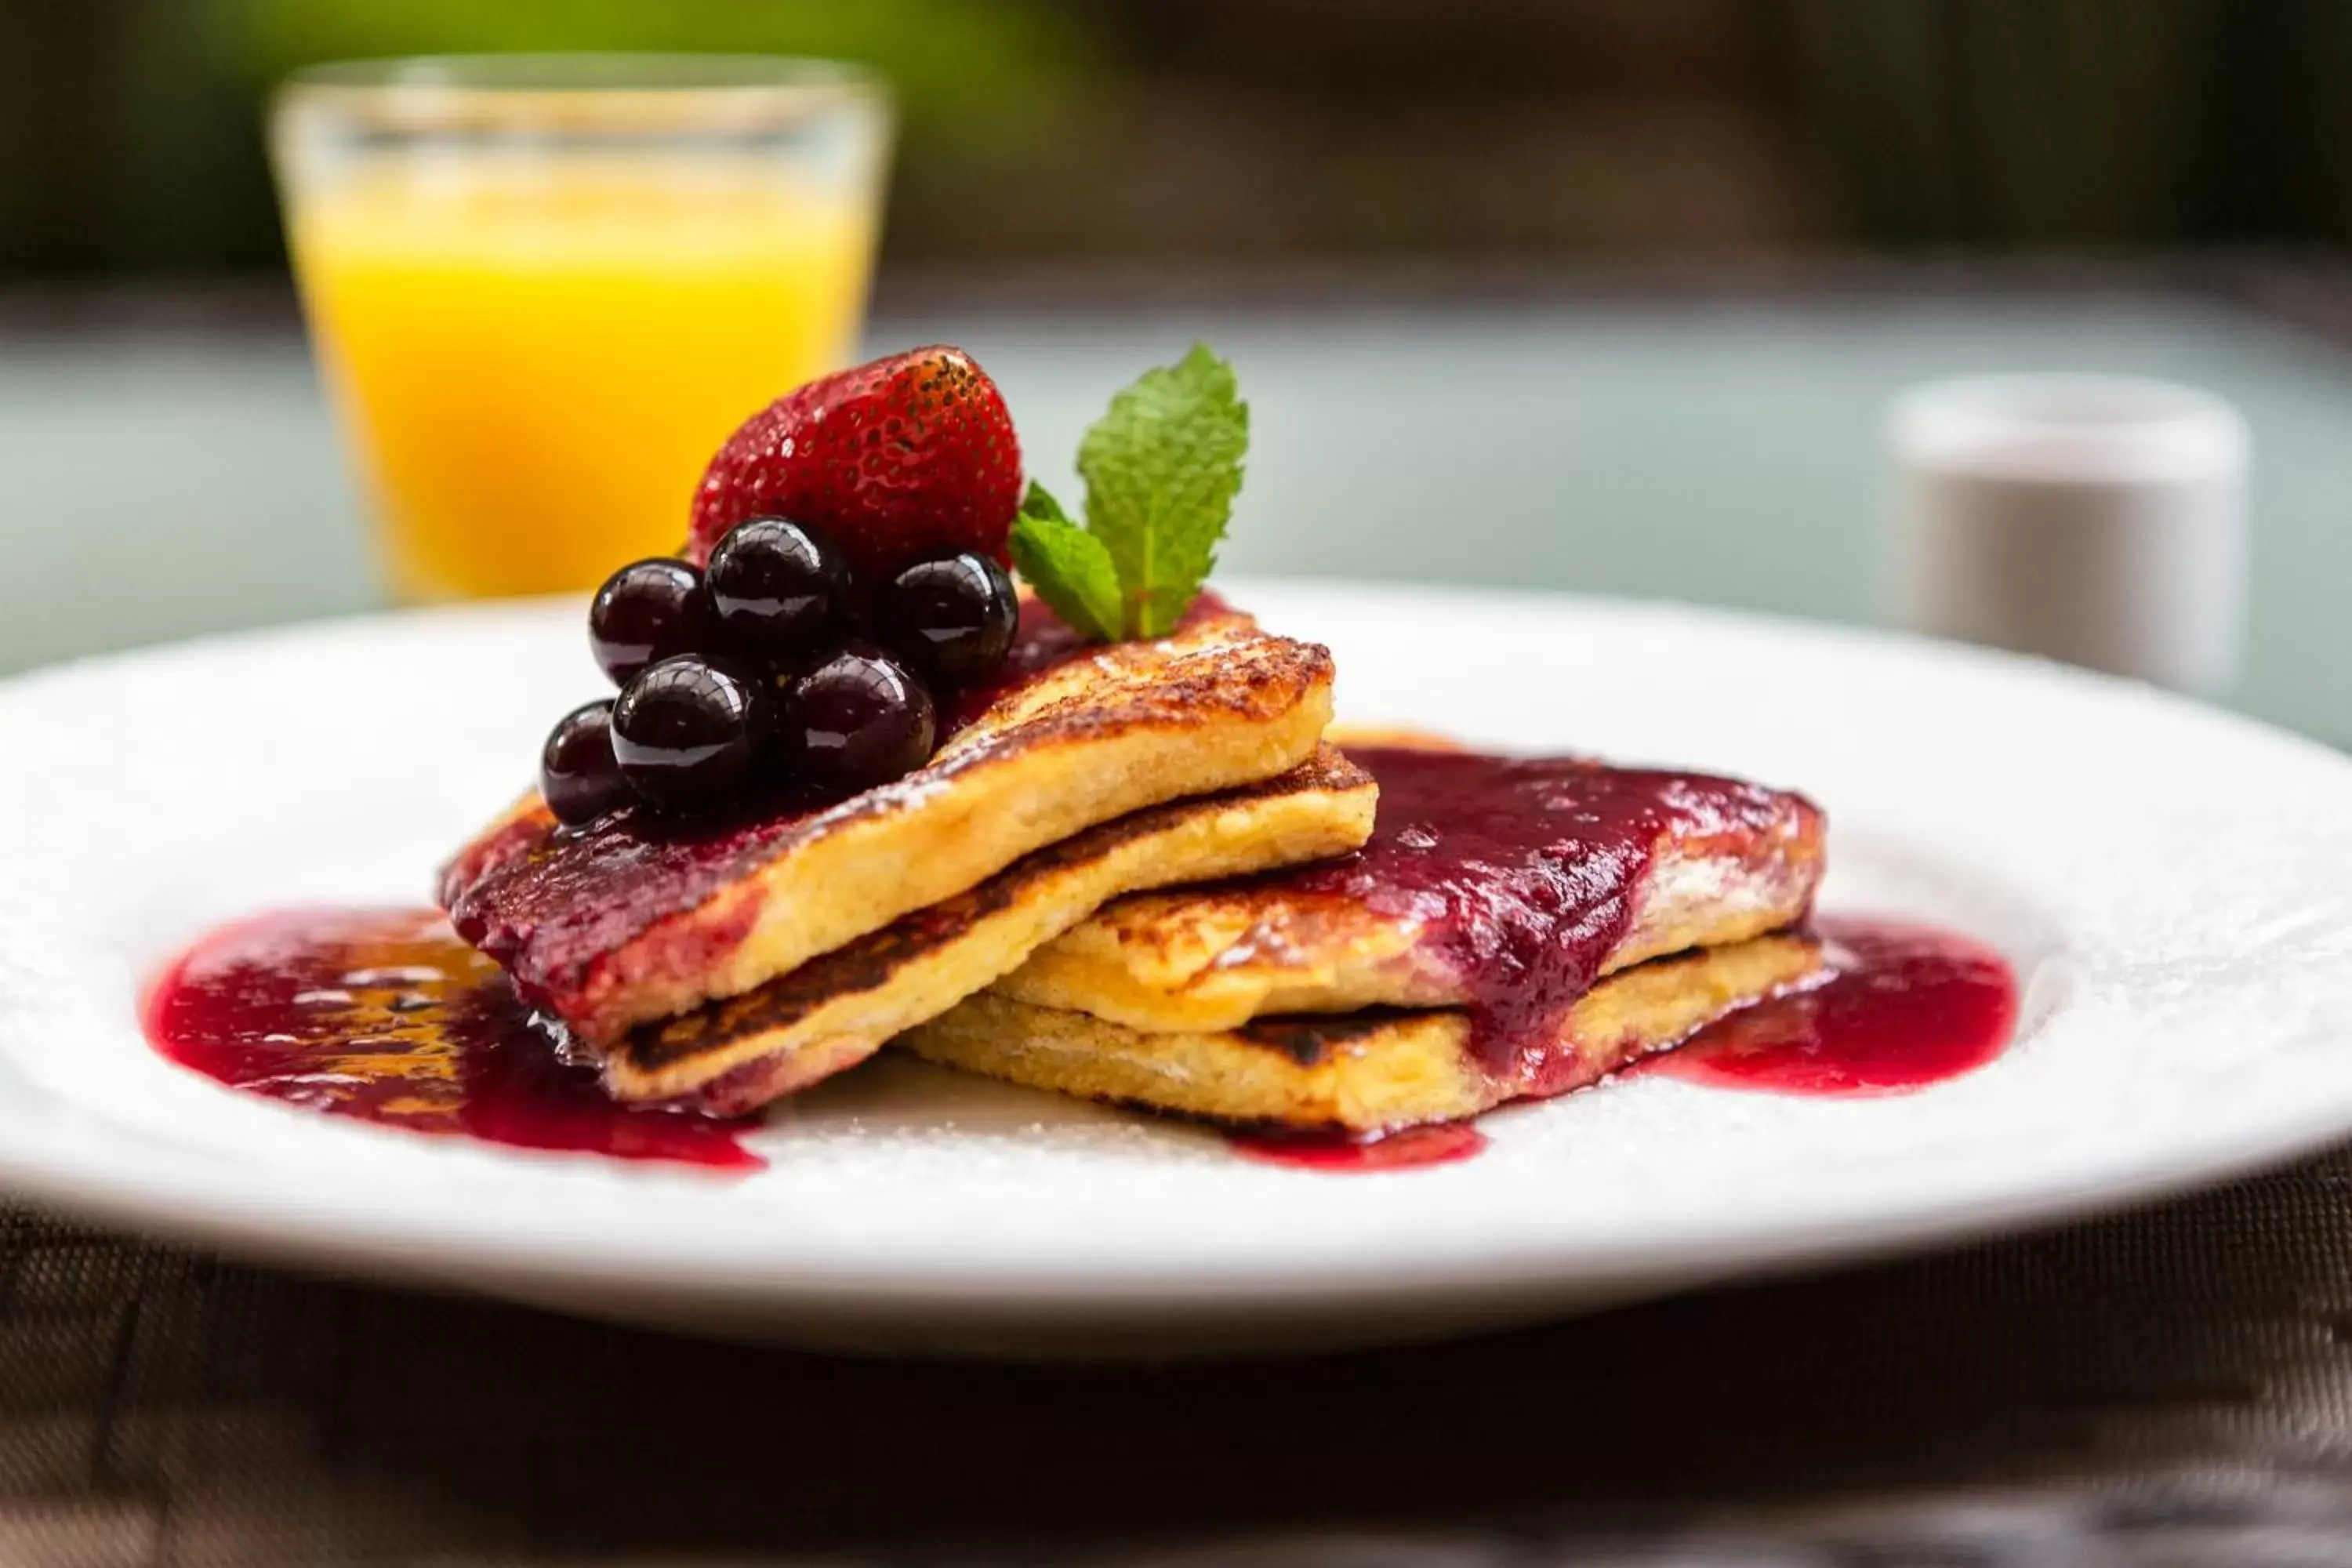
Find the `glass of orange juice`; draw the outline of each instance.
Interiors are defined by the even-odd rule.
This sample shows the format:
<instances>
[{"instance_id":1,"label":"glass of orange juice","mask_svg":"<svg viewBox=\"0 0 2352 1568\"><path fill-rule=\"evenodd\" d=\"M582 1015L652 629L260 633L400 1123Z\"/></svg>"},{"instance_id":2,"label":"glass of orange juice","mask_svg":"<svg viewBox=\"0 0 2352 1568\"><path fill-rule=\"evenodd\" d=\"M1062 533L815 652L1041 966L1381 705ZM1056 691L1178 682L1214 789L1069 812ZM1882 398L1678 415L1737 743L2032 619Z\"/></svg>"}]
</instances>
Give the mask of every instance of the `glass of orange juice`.
<instances>
[{"instance_id":1,"label":"glass of orange juice","mask_svg":"<svg viewBox=\"0 0 2352 1568\"><path fill-rule=\"evenodd\" d=\"M844 363L856 345L870 273L891 121L885 94L854 68L759 56L581 56L429 58L315 67L290 79L273 107L272 142L297 275L323 374L379 521L383 557L395 595L414 601L590 588L625 561L677 548L703 464L744 417L798 383Z\"/></svg>"}]
</instances>

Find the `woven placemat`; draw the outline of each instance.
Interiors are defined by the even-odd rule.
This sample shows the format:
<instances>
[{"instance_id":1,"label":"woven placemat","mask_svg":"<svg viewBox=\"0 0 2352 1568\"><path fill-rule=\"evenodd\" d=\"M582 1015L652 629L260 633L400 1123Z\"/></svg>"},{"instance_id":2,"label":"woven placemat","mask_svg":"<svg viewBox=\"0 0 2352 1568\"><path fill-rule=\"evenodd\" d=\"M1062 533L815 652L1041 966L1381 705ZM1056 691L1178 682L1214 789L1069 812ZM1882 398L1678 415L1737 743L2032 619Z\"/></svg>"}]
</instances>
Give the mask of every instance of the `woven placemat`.
<instances>
[{"instance_id":1,"label":"woven placemat","mask_svg":"<svg viewBox=\"0 0 2352 1568\"><path fill-rule=\"evenodd\" d=\"M1832 1275L1711 1291L1529 1331L1418 1349L1270 1363L1078 1370L877 1363L687 1341L506 1306L264 1270L15 1212L0 1218L0 1563L647 1561L1342 1564L1664 1563L2352 1563L2352 1149L2186 1201L2044 1235Z\"/></svg>"}]
</instances>

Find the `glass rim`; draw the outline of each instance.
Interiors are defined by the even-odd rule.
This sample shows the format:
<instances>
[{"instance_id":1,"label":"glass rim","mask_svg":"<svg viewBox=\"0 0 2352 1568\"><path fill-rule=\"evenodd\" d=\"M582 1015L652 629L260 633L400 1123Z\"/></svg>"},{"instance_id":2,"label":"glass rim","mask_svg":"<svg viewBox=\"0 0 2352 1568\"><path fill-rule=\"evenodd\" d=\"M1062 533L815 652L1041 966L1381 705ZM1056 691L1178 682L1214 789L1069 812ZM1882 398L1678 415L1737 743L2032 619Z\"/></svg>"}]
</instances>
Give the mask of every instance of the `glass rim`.
<instances>
[{"instance_id":1,"label":"glass rim","mask_svg":"<svg viewBox=\"0 0 2352 1568\"><path fill-rule=\"evenodd\" d=\"M272 97L272 110L339 114L384 126L423 130L743 127L796 122L826 109L855 103L887 104L888 90L877 74L855 63L810 57L730 53L580 52L425 55L320 62L297 68L282 79Z\"/></svg>"}]
</instances>

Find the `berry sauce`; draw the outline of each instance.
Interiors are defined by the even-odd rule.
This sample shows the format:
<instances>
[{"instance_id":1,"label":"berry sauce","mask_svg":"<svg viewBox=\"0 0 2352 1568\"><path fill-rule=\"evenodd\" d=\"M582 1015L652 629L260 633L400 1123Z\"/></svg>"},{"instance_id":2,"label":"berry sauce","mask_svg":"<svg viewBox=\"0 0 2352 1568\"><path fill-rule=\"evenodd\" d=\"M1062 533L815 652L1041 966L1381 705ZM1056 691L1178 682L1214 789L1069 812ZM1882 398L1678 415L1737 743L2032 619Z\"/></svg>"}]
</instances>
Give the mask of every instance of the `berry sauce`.
<instances>
[{"instance_id":1,"label":"berry sauce","mask_svg":"<svg viewBox=\"0 0 2352 1568\"><path fill-rule=\"evenodd\" d=\"M173 1061L232 1087L319 1111L425 1133L463 1135L499 1144L690 1164L740 1174L766 1164L739 1140L758 1118L720 1120L683 1109L623 1107L605 1097L592 1068L563 1062L555 1042L493 963L457 940L438 912L403 910L309 910L270 914L221 928L190 948L159 980L145 1001L145 1030L156 1049Z\"/></svg>"},{"instance_id":2,"label":"berry sauce","mask_svg":"<svg viewBox=\"0 0 2352 1568\"><path fill-rule=\"evenodd\" d=\"M556 1040L489 961L457 941L435 911L311 910L268 915L224 927L194 945L158 981L145 1005L146 1033L159 1053L233 1088L354 1120L520 1147L677 1163L741 1173L765 1166L740 1140L759 1118L716 1118L679 1107L624 1108L605 1097L591 1069L563 1061ZM1832 917L1817 924L1830 946L1832 977L1809 990L1739 1011L1631 1070L1714 1087L1811 1096L1872 1097L1911 1091L1968 1073L1999 1057L2015 1026L2019 991L2000 955L1969 937L1909 921ZM1375 1138L1333 1133L1237 1133L1230 1139L1238 1154L1257 1162L1329 1173L1375 1173L1460 1163L1487 1147L1486 1134L1467 1122L1416 1126Z\"/></svg>"},{"instance_id":3,"label":"berry sauce","mask_svg":"<svg viewBox=\"0 0 2352 1568\"><path fill-rule=\"evenodd\" d=\"M1815 927L1827 942L1832 978L1800 993L1759 1004L1717 1021L1678 1048L1643 1063L1640 1070L1702 1085L1808 1096L1869 1097L1906 1092L1963 1075L1994 1059L2007 1045L2016 1024L2020 998L2014 974L1997 952L1958 933L1906 921L1840 917L1821 919Z\"/></svg>"},{"instance_id":4,"label":"berry sauce","mask_svg":"<svg viewBox=\"0 0 2352 1568\"><path fill-rule=\"evenodd\" d=\"M1454 1163L1475 1156L1488 1146L1487 1135L1469 1122L1444 1122L1407 1128L1384 1135L1369 1137L1339 1133L1234 1133L1227 1141L1239 1155L1256 1162L1332 1173L1368 1173Z\"/></svg>"},{"instance_id":5,"label":"berry sauce","mask_svg":"<svg viewBox=\"0 0 2352 1568\"><path fill-rule=\"evenodd\" d=\"M1281 886L1295 899L1328 898L1360 905L1416 926L1420 959L1452 974L1470 1001L1472 1047L1484 1069L1524 1096L1545 1097L1581 1086L1591 1075L1574 1054L1555 1050L1560 1023L1632 925L1638 889L1661 842L1717 843L1741 848L1764 875L1811 875L1790 866L1787 856L1817 823L1816 809L1798 797L1742 782L1688 773L1615 768L1579 758L1518 759L1412 748L1352 747L1348 754L1377 778L1381 790L1378 826L1363 850L1331 866L1280 874Z\"/></svg>"}]
</instances>

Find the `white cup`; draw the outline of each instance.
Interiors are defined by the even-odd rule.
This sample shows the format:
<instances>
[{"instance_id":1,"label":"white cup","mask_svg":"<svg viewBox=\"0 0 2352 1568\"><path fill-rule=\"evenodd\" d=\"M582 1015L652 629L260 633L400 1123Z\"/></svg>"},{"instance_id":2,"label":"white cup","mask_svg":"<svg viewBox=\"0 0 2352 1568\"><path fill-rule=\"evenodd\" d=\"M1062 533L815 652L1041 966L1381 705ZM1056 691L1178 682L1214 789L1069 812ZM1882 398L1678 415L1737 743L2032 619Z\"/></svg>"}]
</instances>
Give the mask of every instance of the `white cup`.
<instances>
[{"instance_id":1,"label":"white cup","mask_svg":"<svg viewBox=\"0 0 2352 1568\"><path fill-rule=\"evenodd\" d=\"M2225 401L2195 389L2151 380L2074 374L2025 374L1962 379L1916 386L1895 400L1887 425L1899 488L1898 616L1915 629L2042 655L2208 697L2224 693L2238 678L2242 637L2248 437L2243 421Z\"/></svg>"}]
</instances>

